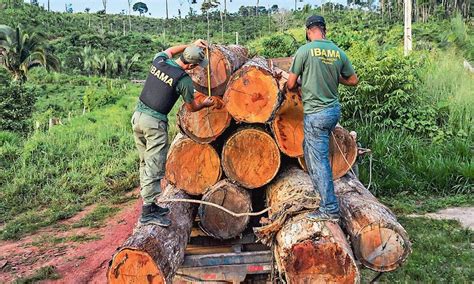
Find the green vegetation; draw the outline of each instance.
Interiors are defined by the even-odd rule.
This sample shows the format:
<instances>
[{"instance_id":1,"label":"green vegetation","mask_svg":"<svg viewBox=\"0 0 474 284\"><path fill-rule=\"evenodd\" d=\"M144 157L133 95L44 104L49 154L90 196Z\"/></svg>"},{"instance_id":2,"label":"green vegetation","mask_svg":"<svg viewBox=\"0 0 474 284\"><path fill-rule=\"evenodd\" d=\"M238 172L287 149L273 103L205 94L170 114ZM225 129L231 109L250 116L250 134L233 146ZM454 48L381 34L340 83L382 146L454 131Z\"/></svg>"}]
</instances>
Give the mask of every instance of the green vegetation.
<instances>
[{"instance_id":1,"label":"green vegetation","mask_svg":"<svg viewBox=\"0 0 474 284\"><path fill-rule=\"evenodd\" d=\"M92 212L78 222L72 225L73 228L86 227L97 228L103 225L103 223L107 217L108 217L119 211L119 207L113 207L101 205L97 207L92 211Z\"/></svg>"},{"instance_id":2,"label":"green vegetation","mask_svg":"<svg viewBox=\"0 0 474 284\"><path fill-rule=\"evenodd\" d=\"M24 278L17 279L14 283L17 284L27 284L38 283L39 281L46 280L53 280L60 279L60 275L56 272L56 268L53 266L46 266L41 268L34 272L32 276Z\"/></svg>"}]
</instances>

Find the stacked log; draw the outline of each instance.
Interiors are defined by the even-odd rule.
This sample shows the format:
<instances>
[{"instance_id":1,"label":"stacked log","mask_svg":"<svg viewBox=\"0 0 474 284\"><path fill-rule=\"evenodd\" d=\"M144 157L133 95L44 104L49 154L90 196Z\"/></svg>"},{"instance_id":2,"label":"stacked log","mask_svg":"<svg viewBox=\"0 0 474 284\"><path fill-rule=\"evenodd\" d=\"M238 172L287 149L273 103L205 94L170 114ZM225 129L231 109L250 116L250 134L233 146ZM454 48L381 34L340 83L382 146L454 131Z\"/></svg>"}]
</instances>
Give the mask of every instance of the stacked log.
<instances>
[{"instance_id":1,"label":"stacked log","mask_svg":"<svg viewBox=\"0 0 474 284\"><path fill-rule=\"evenodd\" d=\"M269 214L270 224L265 227L256 230L257 236L265 238L276 233L276 246L275 251L280 267L289 283L357 283L359 279L359 272L351 250L341 229L337 223L327 221L317 222L305 218L306 210L314 210L318 203L319 198L315 194L311 181L308 175L299 169L292 167L282 172L267 188L267 202L271 209Z\"/></svg>"},{"instance_id":2,"label":"stacked log","mask_svg":"<svg viewBox=\"0 0 474 284\"><path fill-rule=\"evenodd\" d=\"M218 239L229 239L239 236L247 227L250 218L249 216L235 217L228 213L222 211L218 208L206 205L200 205L198 213L200 221L200 227L207 234ZM222 180L207 190L201 200L216 204L236 213L248 213L252 211L251 200L250 194L245 189L234 184L228 180Z\"/></svg>"},{"instance_id":3,"label":"stacked log","mask_svg":"<svg viewBox=\"0 0 474 284\"><path fill-rule=\"evenodd\" d=\"M192 112L187 109L183 103L178 113L178 121L180 129L189 137L193 140L199 143L209 143L215 141L229 126L231 122L231 116L225 107L218 107L224 103L221 98L215 97L214 99L220 102L219 103L209 108L202 109L196 112ZM195 97L205 97L205 95L201 93L195 93Z\"/></svg>"},{"instance_id":4,"label":"stacked log","mask_svg":"<svg viewBox=\"0 0 474 284\"><path fill-rule=\"evenodd\" d=\"M169 217L172 221L170 227L165 228L154 225L138 226L133 233L118 250L111 262L107 274L108 283L170 283L179 266L182 262L184 258L184 251L190 235L195 214L195 208L193 204L189 203L159 203L159 205L170 209ZM190 198L187 194L173 186L168 186L164 191L162 198Z\"/></svg>"},{"instance_id":5,"label":"stacked log","mask_svg":"<svg viewBox=\"0 0 474 284\"><path fill-rule=\"evenodd\" d=\"M261 218L262 226L253 230L262 243L273 247L278 268L285 276L288 283L357 283L360 279L356 259L368 268L378 271L390 271L401 265L410 253L410 244L406 232L389 209L383 205L349 172L356 159L357 149L355 138L343 127L336 127L331 136L329 157L341 210L341 225L350 238L350 245L338 223L313 221L306 218L306 213L319 208L319 195L307 173L295 167L281 166L282 162L296 164L296 160L305 168L303 153L303 108L300 90L289 92L284 89L289 74L261 58L254 58L243 64L244 51L236 47L211 46L211 91L224 104L190 113L183 105L179 111L178 122L182 132L171 145L166 164L166 181L170 184L163 197L189 198L188 194L236 213L251 213L253 205L265 202L252 197L257 190L266 190L266 204L269 208L268 218ZM115 283L154 282L161 283L170 281L180 263L193 218L190 202L165 204L171 208L171 228L162 228L152 225L140 226L114 257L108 273L108 280ZM198 211L199 226L204 234L220 240L238 238L249 225L249 216L235 216L208 204L201 204ZM207 93L207 70L196 68L191 75L199 92L196 97L203 99Z\"/></svg>"},{"instance_id":6,"label":"stacked log","mask_svg":"<svg viewBox=\"0 0 474 284\"><path fill-rule=\"evenodd\" d=\"M187 137L180 135L173 141L170 147L166 164L166 169L165 176L167 181L191 195L201 195L208 187L213 185L220 180L221 174L220 158L216 151L211 145L198 143Z\"/></svg>"},{"instance_id":7,"label":"stacked log","mask_svg":"<svg viewBox=\"0 0 474 284\"><path fill-rule=\"evenodd\" d=\"M244 64L248 59L248 50L242 46L236 45L222 46L224 45L210 45L209 50L209 61L211 85L211 92L213 96L222 96L224 93L228 82L232 74ZM192 78L195 87L197 91L208 95L208 79L207 66L205 69L199 66L187 72Z\"/></svg>"},{"instance_id":8,"label":"stacked log","mask_svg":"<svg viewBox=\"0 0 474 284\"><path fill-rule=\"evenodd\" d=\"M353 174L348 174L335 182L335 191L338 196L342 218L342 224L350 237L356 257L365 266L373 270L383 272L392 271L400 266L406 259L411 251L411 244L405 230L398 222L391 210L379 202L362 184Z\"/></svg>"},{"instance_id":9,"label":"stacked log","mask_svg":"<svg viewBox=\"0 0 474 284\"><path fill-rule=\"evenodd\" d=\"M258 128L245 128L238 130L225 141L222 153L222 166L225 173L232 180L249 189L261 187L268 183L274 178L278 171L280 166L280 152L277 145L271 136L266 132Z\"/></svg>"}]
</instances>

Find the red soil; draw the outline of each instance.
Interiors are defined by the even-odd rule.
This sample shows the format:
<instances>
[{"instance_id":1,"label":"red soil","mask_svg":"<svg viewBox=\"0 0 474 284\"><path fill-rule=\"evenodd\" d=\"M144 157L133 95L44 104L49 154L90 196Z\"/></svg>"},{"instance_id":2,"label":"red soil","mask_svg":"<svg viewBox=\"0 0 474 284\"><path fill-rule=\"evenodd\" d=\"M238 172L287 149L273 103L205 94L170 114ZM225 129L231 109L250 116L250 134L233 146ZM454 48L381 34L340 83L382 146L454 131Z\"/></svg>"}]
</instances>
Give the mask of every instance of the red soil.
<instances>
[{"instance_id":1,"label":"red soil","mask_svg":"<svg viewBox=\"0 0 474 284\"><path fill-rule=\"evenodd\" d=\"M0 241L0 283L9 283L20 277L26 277L33 274L38 269L45 266L54 266L61 278L54 281L49 280L43 283L106 283L106 273L109 261L116 250L128 237L132 232L141 210L141 200L135 200L120 205L123 209L114 216L109 218L101 228L78 228L61 231L57 226L51 227L17 241ZM101 239L83 242L74 242L70 241L57 243L49 241L55 238L63 238L82 235L99 237ZM90 206L72 218L60 224L69 225L76 222L89 213L96 206Z\"/></svg>"}]
</instances>

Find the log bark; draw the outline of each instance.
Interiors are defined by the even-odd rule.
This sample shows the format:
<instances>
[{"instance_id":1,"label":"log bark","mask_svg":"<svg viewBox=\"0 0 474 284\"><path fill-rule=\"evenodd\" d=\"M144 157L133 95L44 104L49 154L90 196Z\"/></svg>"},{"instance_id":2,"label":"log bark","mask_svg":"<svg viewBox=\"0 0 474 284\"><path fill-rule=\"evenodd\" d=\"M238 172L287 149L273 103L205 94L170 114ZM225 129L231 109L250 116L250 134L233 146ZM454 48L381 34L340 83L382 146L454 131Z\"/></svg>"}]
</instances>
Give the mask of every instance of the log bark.
<instances>
[{"instance_id":1,"label":"log bark","mask_svg":"<svg viewBox=\"0 0 474 284\"><path fill-rule=\"evenodd\" d=\"M391 271L399 267L406 259L411 251L411 244L405 230L398 222L391 210L379 202L363 185L353 174L348 174L335 182L335 190L339 200L343 226L350 237L355 254L358 260L365 266L373 270L383 272Z\"/></svg>"},{"instance_id":2,"label":"log bark","mask_svg":"<svg viewBox=\"0 0 474 284\"><path fill-rule=\"evenodd\" d=\"M198 213L200 220L200 228L208 235L220 239L229 239L239 236L246 228L250 218L249 216L237 217L231 215L215 207L204 205L200 205ZM250 195L246 190L234 184L228 180L222 180L207 190L201 200L206 201L222 206L227 209L236 213L248 213L252 212L251 200Z\"/></svg>"},{"instance_id":3,"label":"log bark","mask_svg":"<svg viewBox=\"0 0 474 284\"><path fill-rule=\"evenodd\" d=\"M299 157L303 156L303 149L304 131L303 122L304 114L301 93L300 89L293 91L282 90L283 96L279 106L274 114L270 125L276 141L281 151L289 157ZM282 86L287 82L288 77L288 73L278 68L273 68L280 78L279 85Z\"/></svg>"},{"instance_id":4,"label":"log bark","mask_svg":"<svg viewBox=\"0 0 474 284\"><path fill-rule=\"evenodd\" d=\"M157 202L161 205L170 209L169 217L172 222L170 226L166 228L154 225L139 226L118 250L114 256L109 266L107 274L108 283L170 283L179 266L184 259L185 248L190 235L194 218L195 207L190 203L163 203ZM161 198L190 198L187 194L180 190L168 185Z\"/></svg>"},{"instance_id":5,"label":"log bark","mask_svg":"<svg viewBox=\"0 0 474 284\"><path fill-rule=\"evenodd\" d=\"M329 222L317 222L308 220L305 216L309 210L313 210L318 206L319 198L314 190L309 176L301 170L293 167L282 172L267 188L267 201L271 209L269 213L269 220L263 220L268 225L255 231L258 237L269 235L276 240L275 252L279 269L284 272L286 279L288 283L357 283L360 277L358 269L351 250L341 229L337 223Z\"/></svg>"},{"instance_id":6,"label":"log bark","mask_svg":"<svg viewBox=\"0 0 474 284\"><path fill-rule=\"evenodd\" d=\"M167 181L191 195L201 195L208 187L213 185L220 180L221 174L220 158L215 149L210 144L200 144L185 136L179 135L173 142L168 153L165 176Z\"/></svg>"},{"instance_id":7,"label":"log bark","mask_svg":"<svg viewBox=\"0 0 474 284\"><path fill-rule=\"evenodd\" d=\"M270 182L278 172L280 165L280 152L277 145L271 136L266 132L258 128L251 128L249 127L240 129L235 132L228 138L224 144L222 152L222 167L227 177L246 188L251 189L263 186Z\"/></svg>"},{"instance_id":8,"label":"log bark","mask_svg":"<svg viewBox=\"0 0 474 284\"><path fill-rule=\"evenodd\" d=\"M248 59L248 51L245 47L237 45L230 45L226 46L220 45L211 45L209 49L209 54L210 58L209 62L211 77L211 92L213 96L221 96L225 93L226 86L232 74L242 66ZM207 66L205 69L199 66L187 72L189 73L194 83L196 90L204 94L208 94L208 85Z\"/></svg>"},{"instance_id":9,"label":"log bark","mask_svg":"<svg viewBox=\"0 0 474 284\"><path fill-rule=\"evenodd\" d=\"M280 89L279 81L274 75L273 71L269 66L267 61L259 56L249 61L237 71L232 76L227 86L224 96L224 101L229 112L237 122L256 123L265 123L271 119L274 112L279 105L280 101L279 91Z\"/></svg>"},{"instance_id":10,"label":"log bark","mask_svg":"<svg viewBox=\"0 0 474 284\"><path fill-rule=\"evenodd\" d=\"M345 129L339 126L337 126L333 131L330 140L329 155L329 159L331 166L333 175L333 179L335 180L343 176L348 172L349 172L356 160L357 156L357 144L353 136ZM307 167L303 156L298 158L298 161L301 167L307 172Z\"/></svg>"},{"instance_id":11,"label":"log bark","mask_svg":"<svg viewBox=\"0 0 474 284\"><path fill-rule=\"evenodd\" d=\"M200 111L194 112L188 111L183 103L178 113L178 122L181 130L189 137L193 140L199 143L209 143L215 141L229 126L232 118L224 106L219 109L215 106L208 108L201 109ZM205 95L200 93L195 93L195 97L205 97ZM215 99L223 103L222 99L216 96Z\"/></svg>"}]
</instances>

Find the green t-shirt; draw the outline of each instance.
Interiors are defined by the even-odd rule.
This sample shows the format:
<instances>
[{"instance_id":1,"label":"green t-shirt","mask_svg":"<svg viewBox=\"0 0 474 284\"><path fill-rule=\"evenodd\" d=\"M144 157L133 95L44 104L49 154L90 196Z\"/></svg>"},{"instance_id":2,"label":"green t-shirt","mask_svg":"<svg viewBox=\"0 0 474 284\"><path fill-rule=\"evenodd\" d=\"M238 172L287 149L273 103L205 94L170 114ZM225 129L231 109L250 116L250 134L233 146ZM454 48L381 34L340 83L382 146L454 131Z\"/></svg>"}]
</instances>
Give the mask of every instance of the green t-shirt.
<instances>
[{"instance_id":1,"label":"green t-shirt","mask_svg":"<svg viewBox=\"0 0 474 284\"><path fill-rule=\"evenodd\" d=\"M176 90L186 103L191 103L194 99L194 88L192 80L189 76L185 76L179 80L176 86ZM149 107L139 100L136 107L136 111L140 112L145 113L151 116L164 121L168 121L167 115L161 113L156 111ZM163 57L167 60L165 62L170 65L181 68L175 61L169 58L165 52L160 52L155 55L154 60L158 57Z\"/></svg>"},{"instance_id":2,"label":"green t-shirt","mask_svg":"<svg viewBox=\"0 0 474 284\"><path fill-rule=\"evenodd\" d=\"M300 76L302 80L302 95L303 99L304 113L313 113L334 105L338 103L338 94L339 76L348 77L355 73L351 63L346 55L339 47L329 40L315 40L304 45L299 48L296 53L291 67L290 72Z\"/></svg>"}]
</instances>

